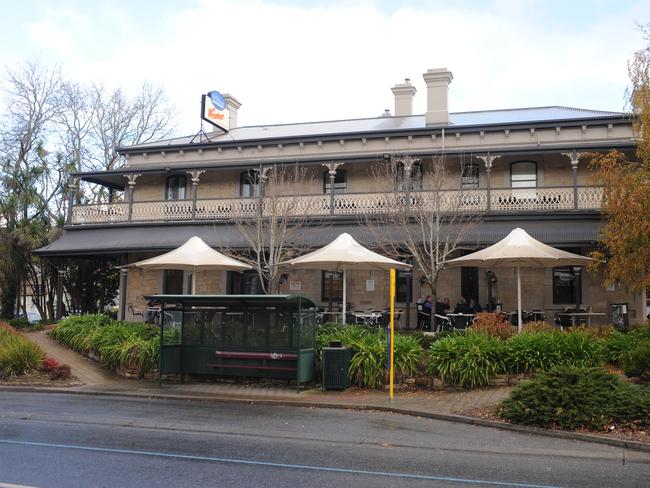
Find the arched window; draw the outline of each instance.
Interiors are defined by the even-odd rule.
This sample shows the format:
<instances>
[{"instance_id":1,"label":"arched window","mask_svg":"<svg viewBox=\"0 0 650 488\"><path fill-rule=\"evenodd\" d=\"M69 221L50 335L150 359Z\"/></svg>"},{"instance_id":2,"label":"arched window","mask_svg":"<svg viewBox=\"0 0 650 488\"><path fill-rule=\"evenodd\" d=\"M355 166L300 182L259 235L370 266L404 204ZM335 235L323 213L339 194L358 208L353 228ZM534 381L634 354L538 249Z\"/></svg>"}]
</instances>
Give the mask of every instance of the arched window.
<instances>
[{"instance_id":1,"label":"arched window","mask_svg":"<svg viewBox=\"0 0 650 488\"><path fill-rule=\"evenodd\" d=\"M240 176L240 197L250 198L260 196L260 176L258 170L249 170L241 173Z\"/></svg>"},{"instance_id":2,"label":"arched window","mask_svg":"<svg viewBox=\"0 0 650 488\"><path fill-rule=\"evenodd\" d=\"M171 175L166 178L165 200L184 200L186 197L186 192L187 180L186 176L182 175Z\"/></svg>"},{"instance_id":3,"label":"arched window","mask_svg":"<svg viewBox=\"0 0 650 488\"><path fill-rule=\"evenodd\" d=\"M422 164L419 162L414 162L411 167L411 172L409 180L410 182L409 191L418 191L422 190ZM397 162L395 168L395 187L397 191L406 191L405 182L405 165L401 162Z\"/></svg>"},{"instance_id":4,"label":"arched window","mask_svg":"<svg viewBox=\"0 0 650 488\"><path fill-rule=\"evenodd\" d=\"M347 191L347 171L344 169L338 169L336 173L334 180L334 187L333 191L335 194L344 193ZM323 189L324 193L330 193L331 189L331 181L329 171L325 171L323 178Z\"/></svg>"}]
</instances>

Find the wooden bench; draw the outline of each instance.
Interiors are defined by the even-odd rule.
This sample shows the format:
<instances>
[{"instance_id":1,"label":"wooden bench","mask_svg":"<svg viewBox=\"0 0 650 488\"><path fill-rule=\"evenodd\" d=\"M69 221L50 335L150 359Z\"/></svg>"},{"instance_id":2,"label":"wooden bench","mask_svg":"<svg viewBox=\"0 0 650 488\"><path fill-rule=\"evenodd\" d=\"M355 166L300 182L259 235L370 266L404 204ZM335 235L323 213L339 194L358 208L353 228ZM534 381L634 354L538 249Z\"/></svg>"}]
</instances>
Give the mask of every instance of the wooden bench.
<instances>
[{"instance_id":1,"label":"wooden bench","mask_svg":"<svg viewBox=\"0 0 650 488\"><path fill-rule=\"evenodd\" d=\"M228 362L212 363L208 363L207 367L218 369L242 369L266 371L291 372L297 372L297 366L282 366L270 364L250 364L245 361L292 361L296 362L298 358L298 354L294 353L258 352L224 351L215 351L215 357L225 360ZM243 361L245 362L237 362L237 360Z\"/></svg>"}]
</instances>

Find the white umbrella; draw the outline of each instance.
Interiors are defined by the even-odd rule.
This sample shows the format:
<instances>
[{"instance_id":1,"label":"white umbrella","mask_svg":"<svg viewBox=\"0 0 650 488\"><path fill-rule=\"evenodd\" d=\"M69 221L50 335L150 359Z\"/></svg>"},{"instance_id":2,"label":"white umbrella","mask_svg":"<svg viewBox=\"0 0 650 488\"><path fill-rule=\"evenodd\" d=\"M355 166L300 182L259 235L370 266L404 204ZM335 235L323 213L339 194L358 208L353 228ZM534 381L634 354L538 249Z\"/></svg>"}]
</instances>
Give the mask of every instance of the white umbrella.
<instances>
[{"instance_id":1,"label":"white umbrella","mask_svg":"<svg viewBox=\"0 0 650 488\"><path fill-rule=\"evenodd\" d=\"M491 246L468 255L447 261L446 265L450 267L515 267L517 271L518 321L518 330L521 331L522 316L520 267L526 267L549 268L562 266L587 265L592 259L588 257L582 256L554 248L534 239L524 229L516 228L505 238Z\"/></svg>"},{"instance_id":2,"label":"white umbrella","mask_svg":"<svg viewBox=\"0 0 650 488\"><path fill-rule=\"evenodd\" d=\"M253 269L249 265L242 263L219 252L213 249L209 246L199 237L193 236L186 242L176 249L161 255L148 259L127 265L130 267L153 270L162 269L170 269L192 271L192 294L195 294L196 284L196 270L218 270L243 271Z\"/></svg>"},{"instance_id":3,"label":"white umbrella","mask_svg":"<svg viewBox=\"0 0 650 488\"><path fill-rule=\"evenodd\" d=\"M282 265L289 265L293 268L300 269L318 269L343 272L343 301L342 308L343 320L345 320L346 312L346 274L347 270L375 269L379 270L402 269L410 269L411 265L391 259L369 250L361 245L349 233L341 233L334 241L320 249L299 257L280 263Z\"/></svg>"}]
</instances>

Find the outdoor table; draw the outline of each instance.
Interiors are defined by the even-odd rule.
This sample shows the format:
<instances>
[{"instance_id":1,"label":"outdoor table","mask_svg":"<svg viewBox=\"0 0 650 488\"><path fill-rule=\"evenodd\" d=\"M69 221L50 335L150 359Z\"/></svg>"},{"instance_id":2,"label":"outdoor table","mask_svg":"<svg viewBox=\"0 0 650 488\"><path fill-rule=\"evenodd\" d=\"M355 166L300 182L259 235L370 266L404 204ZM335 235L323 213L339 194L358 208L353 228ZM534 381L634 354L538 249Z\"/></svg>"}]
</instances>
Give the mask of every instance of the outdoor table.
<instances>
[{"instance_id":1,"label":"outdoor table","mask_svg":"<svg viewBox=\"0 0 650 488\"><path fill-rule=\"evenodd\" d=\"M604 317L608 315L606 313L586 312L569 312L559 315L565 315L571 317L572 326L576 326L576 319L583 317L587 319L587 326L591 326L591 317Z\"/></svg>"},{"instance_id":2,"label":"outdoor table","mask_svg":"<svg viewBox=\"0 0 650 488\"><path fill-rule=\"evenodd\" d=\"M363 324L370 325L377 325L382 316L382 313L376 312L363 312L355 311L350 313L358 318Z\"/></svg>"},{"instance_id":3,"label":"outdoor table","mask_svg":"<svg viewBox=\"0 0 650 488\"><path fill-rule=\"evenodd\" d=\"M319 317L321 325L323 323L333 322L338 323L342 322L341 321L340 318L342 314L342 312L336 312L322 311L324 312L320 312L316 315Z\"/></svg>"},{"instance_id":4,"label":"outdoor table","mask_svg":"<svg viewBox=\"0 0 650 488\"><path fill-rule=\"evenodd\" d=\"M454 328L465 328L471 323L474 318L474 314L458 313L449 313L446 315L452 323ZM464 322L464 326L460 327L459 326L461 322Z\"/></svg>"}]
</instances>

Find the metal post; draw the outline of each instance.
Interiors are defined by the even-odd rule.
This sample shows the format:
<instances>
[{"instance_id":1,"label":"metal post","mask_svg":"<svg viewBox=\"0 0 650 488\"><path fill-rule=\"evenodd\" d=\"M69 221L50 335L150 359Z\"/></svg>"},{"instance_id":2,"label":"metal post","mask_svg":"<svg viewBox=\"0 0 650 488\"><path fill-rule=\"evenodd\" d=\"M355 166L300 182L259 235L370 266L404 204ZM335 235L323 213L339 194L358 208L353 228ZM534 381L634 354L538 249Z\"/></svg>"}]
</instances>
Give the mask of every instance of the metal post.
<instances>
[{"instance_id":1,"label":"metal post","mask_svg":"<svg viewBox=\"0 0 650 488\"><path fill-rule=\"evenodd\" d=\"M192 183L192 204L191 217L193 221L196 217L196 209L198 186L198 180L196 181L195 182L193 178Z\"/></svg>"},{"instance_id":2,"label":"metal post","mask_svg":"<svg viewBox=\"0 0 650 488\"><path fill-rule=\"evenodd\" d=\"M577 177L577 173L578 165L579 161L577 156L574 156L571 161L573 181L573 193L574 205L574 209L578 209L578 198Z\"/></svg>"},{"instance_id":3,"label":"metal post","mask_svg":"<svg viewBox=\"0 0 650 488\"><path fill-rule=\"evenodd\" d=\"M396 274L395 269L391 269L390 272L390 335L389 368L389 400L393 400L394 368L394 331L395 285L395 276Z\"/></svg>"},{"instance_id":4,"label":"metal post","mask_svg":"<svg viewBox=\"0 0 650 488\"><path fill-rule=\"evenodd\" d=\"M329 171L330 185L330 215L334 214L334 187L335 183L336 169Z\"/></svg>"},{"instance_id":5,"label":"metal post","mask_svg":"<svg viewBox=\"0 0 650 488\"><path fill-rule=\"evenodd\" d=\"M162 381L163 359L163 335L165 319L165 314L164 312L165 308L165 304L163 301L161 304L160 327L160 332L159 355L159 386L162 387ZM181 336L181 356L182 354L182 334Z\"/></svg>"},{"instance_id":6,"label":"metal post","mask_svg":"<svg viewBox=\"0 0 650 488\"><path fill-rule=\"evenodd\" d=\"M57 299L56 314L55 318L57 322L62 318L63 314L63 281L65 273L65 269L61 268L62 269L58 269L57 278Z\"/></svg>"},{"instance_id":7,"label":"metal post","mask_svg":"<svg viewBox=\"0 0 650 488\"><path fill-rule=\"evenodd\" d=\"M119 296L119 314L118 319L123 321L126 317L126 306L127 296L126 289L127 291L128 270L125 268L121 268L120 271Z\"/></svg>"},{"instance_id":8,"label":"metal post","mask_svg":"<svg viewBox=\"0 0 650 488\"><path fill-rule=\"evenodd\" d=\"M521 333L522 325L522 316L521 289L520 266L517 266L517 290L518 302L517 306L518 316L518 333Z\"/></svg>"},{"instance_id":9,"label":"metal post","mask_svg":"<svg viewBox=\"0 0 650 488\"><path fill-rule=\"evenodd\" d=\"M488 166L486 166L486 179L487 189L486 187L487 193L487 211L489 212L491 209L491 168L492 170L491 164Z\"/></svg>"}]
</instances>

